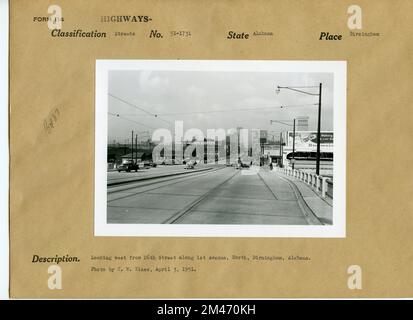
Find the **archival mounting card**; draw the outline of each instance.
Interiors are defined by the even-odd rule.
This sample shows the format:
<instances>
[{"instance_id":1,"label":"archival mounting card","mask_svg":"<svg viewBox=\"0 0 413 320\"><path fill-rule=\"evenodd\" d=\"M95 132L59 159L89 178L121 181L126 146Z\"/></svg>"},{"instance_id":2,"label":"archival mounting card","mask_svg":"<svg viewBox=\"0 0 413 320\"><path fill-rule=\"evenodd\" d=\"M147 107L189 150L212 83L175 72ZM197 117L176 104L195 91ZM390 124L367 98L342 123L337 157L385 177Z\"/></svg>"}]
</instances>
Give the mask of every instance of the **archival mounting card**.
<instances>
[{"instance_id":1,"label":"archival mounting card","mask_svg":"<svg viewBox=\"0 0 413 320\"><path fill-rule=\"evenodd\" d=\"M286 1L183 1L16 0L10 2L10 92L9 107L10 131L10 297L15 298L159 298L412 297L413 291L411 232L413 226L411 193L413 174L408 165L413 154L411 118L412 40L413 3L409 1Z\"/></svg>"}]
</instances>

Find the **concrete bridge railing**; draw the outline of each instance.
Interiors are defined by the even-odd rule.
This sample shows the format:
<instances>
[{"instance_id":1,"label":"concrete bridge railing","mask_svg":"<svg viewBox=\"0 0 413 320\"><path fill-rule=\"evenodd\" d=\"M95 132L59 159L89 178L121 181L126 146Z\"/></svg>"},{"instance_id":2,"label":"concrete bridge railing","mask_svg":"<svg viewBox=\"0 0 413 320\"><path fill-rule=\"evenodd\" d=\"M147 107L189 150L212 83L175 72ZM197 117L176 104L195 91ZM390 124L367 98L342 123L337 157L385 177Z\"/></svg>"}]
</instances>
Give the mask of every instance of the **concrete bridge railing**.
<instances>
[{"instance_id":1,"label":"concrete bridge railing","mask_svg":"<svg viewBox=\"0 0 413 320\"><path fill-rule=\"evenodd\" d=\"M332 188L334 184L326 177L308 172L303 171L295 169L287 168L277 168L278 171L283 173L288 176L295 178L304 182L314 189L324 198L328 195L333 198Z\"/></svg>"}]
</instances>

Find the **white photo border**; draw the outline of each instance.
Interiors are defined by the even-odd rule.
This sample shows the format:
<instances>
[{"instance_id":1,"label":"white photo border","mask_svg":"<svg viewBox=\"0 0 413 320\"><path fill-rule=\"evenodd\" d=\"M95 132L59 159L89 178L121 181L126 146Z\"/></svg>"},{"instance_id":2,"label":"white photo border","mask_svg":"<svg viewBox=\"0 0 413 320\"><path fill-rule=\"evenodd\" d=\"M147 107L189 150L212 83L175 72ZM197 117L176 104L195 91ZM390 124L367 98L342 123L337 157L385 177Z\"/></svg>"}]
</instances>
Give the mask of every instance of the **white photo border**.
<instances>
[{"instance_id":1,"label":"white photo border","mask_svg":"<svg viewBox=\"0 0 413 320\"><path fill-rule=\"evenodd\" d=\"M286 60L278 61L270 60L266 61L262 60L123 60L96 60L95 89L95 155L94 236L103 236L156 237L280 237L309 238L346 238L346 105L347 61L292 61ZM143 224L119 224L107 223L107 150L108 74L110 70L137 70L182 71L227 71L304 73L334 73L334 153L333 224L320 226L312 225L307 226L297 225L204 225L199 224L183 225Z\"/></svg>"}]
</instances>

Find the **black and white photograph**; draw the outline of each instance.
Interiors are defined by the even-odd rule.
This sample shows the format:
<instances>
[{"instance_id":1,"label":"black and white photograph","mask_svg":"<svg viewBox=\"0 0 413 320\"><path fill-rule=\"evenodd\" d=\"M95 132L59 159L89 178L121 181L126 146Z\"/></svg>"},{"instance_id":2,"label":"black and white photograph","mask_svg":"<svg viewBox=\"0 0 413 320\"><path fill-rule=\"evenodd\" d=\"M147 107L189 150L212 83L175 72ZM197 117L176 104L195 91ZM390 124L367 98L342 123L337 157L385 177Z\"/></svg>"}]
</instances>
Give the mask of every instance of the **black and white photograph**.
<instances>
[{"instance_id":1,"label":"black and white photograph","mask_svg":"<svg viewBox=\"0 0 413 320\"><path fill-rule=\"evenodd\" d=\"M106 192L105 197L95 199L105 216L99 223L111 227L138 227L142 230L167 230L164 226L174 226L172 235L179 234L179 225L187 231L201 229L200 234L218 231L239 234L251 227L257 234L276 235L279 230L285 236L307 230L331 234L331 227L343 226L343 213L335 203L344 193L343 178L345 168L340 168L346 145L341 141L345 124L334 120L345 111L343 65L339 62L239 62L183 61L175 62L137 61L128 68L131 61L115 61L113 67L108 59L101 81L103 88L97 88L96 125L105 129L97 133L97 177L106 176L97 183Z\"/></svg>"}]
</instances>

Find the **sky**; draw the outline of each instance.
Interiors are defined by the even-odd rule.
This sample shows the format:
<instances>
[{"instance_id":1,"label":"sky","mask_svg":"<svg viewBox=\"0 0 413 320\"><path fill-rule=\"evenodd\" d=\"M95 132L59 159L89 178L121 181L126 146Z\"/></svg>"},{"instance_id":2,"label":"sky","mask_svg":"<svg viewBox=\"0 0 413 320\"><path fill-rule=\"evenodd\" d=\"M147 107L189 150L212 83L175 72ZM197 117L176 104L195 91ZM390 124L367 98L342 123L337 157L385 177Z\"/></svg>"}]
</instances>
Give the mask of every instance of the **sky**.
<instances>
[{"instance_id":1,"label":"sky","mask_svg":"<svg viewBox=\"0 0 413 320\"><path fill-rule=\"evenodd\" d=\"M248 129L257 129L268 130L270 136L278 136L280 131L292 130L287 126L275 123L271 124L270 120L288 121L300 116L309 116L309 130L317 130L318 96L312 96L284 89L276 95L276 86L317 86L322 82L322 112L321 131L333 131L333 73L288 73L266 72L155 71L120 70L109 72L108 101L108 141L126 142L131 137L131 129L138 133L139 140L149 138L156 128L173 129L175 120L183 121L185 130L192 128L198 128L206 134L207 129L227 129L240 127ZM299 89L318 94L318 88Z\"/></svg>"}]
</instances>

